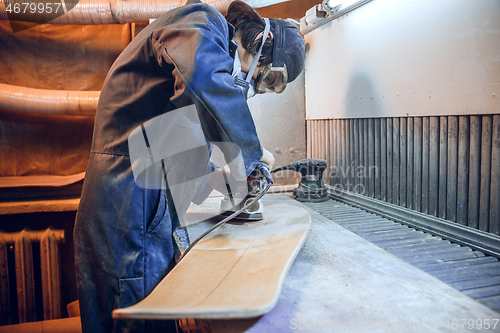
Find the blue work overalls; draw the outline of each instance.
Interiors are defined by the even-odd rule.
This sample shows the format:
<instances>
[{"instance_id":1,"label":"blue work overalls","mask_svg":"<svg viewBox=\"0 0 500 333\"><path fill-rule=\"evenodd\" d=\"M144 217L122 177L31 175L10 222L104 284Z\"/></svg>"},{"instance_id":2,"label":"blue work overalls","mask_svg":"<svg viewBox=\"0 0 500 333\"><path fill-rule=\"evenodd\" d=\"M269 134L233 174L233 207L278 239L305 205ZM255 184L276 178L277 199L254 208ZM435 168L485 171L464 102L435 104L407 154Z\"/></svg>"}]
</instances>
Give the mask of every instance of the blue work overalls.
<instances>
[{"instance_id":1,"label":"blue work overalls","mask_svg":"<svg viewBox=\"0 0 500 333\"><path fill-rule=\"evenodd\" d=\"M178 223L174 206L166 189L149 189L138 186L133 176L127 140L131 132L143 123L160 115L190 105L195 104L205 137L212 142L230 142L238 146L243 157L247 176L252 170L253 166L262 156L262 149L245 98L231 76L233 61L229 47L233 31L221 14L208 5L193 1L184 6L168 12L141 31L116 60L109 72L102 89L96 115L92 148L74 231L77 280L83 332L167 332L174 329L170 321L145 322L140 320L113 320L110 315L113 309L130 306L147 296L173 266L174 254L172 234ZM144 177L159 177L145 172Z\"/></svg>"}]
</instances>

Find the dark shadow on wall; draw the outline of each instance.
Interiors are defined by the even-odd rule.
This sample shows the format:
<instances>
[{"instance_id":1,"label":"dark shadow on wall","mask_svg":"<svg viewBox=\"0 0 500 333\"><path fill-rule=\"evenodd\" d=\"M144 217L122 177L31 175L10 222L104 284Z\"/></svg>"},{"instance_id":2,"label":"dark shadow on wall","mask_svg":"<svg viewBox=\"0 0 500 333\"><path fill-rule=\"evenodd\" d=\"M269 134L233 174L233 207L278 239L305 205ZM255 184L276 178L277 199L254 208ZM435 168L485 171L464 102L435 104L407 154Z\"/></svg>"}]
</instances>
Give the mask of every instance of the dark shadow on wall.
<instances>
[{"instance_id":1,"label":"dark shadow on wall","mask_svg":"<svg viewBox=\"0 0 500 333\"><path fill-rule=\"evenodd\" d=\"M368 72L361 70L355 70L352 74L347 91L345 114L340 115L341 118L365 118L382 117L387 115L383 108L383 99L385 98L381 92L377 83Z\"/></svg>"}]
</instances>

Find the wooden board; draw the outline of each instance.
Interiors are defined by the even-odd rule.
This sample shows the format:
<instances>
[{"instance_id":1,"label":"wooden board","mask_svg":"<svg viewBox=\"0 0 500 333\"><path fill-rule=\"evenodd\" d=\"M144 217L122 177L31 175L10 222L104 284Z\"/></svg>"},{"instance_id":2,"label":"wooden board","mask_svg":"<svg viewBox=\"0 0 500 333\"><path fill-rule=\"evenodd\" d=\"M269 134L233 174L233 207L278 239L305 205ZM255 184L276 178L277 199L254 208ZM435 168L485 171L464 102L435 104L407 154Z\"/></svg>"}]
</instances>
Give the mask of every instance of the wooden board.
<instances>
[{"instance_id":1,"label":"wooden board","mask_svg":"<svg viewBox=\"0 0 500 333\"><path fill-rule=\"evenodd\" d=\"M7 188L30 187L61 187L70 185L75 183L84 179L85 172L67 176L48 175L34 176L1 177L0 178L0 188Z\"/></svg>"},{"instance_id":2,"label":"wooden board","mask_svg":"<svg viewBox=\"0 0 500 333\"><path fill-rule=\"evenodd\" d=\"M264 208L264 219L256 222L229 223L215 230L198 243L186 256L158 285L144 300L133 306L113 311L113 318L128 319L166 319L190 317L195 318L242 318L259 316L271 310L278 300L285 276L306 238L311 222L310 214L304 209L286 204L277 204Z\"/></svg>"}]
</instances>

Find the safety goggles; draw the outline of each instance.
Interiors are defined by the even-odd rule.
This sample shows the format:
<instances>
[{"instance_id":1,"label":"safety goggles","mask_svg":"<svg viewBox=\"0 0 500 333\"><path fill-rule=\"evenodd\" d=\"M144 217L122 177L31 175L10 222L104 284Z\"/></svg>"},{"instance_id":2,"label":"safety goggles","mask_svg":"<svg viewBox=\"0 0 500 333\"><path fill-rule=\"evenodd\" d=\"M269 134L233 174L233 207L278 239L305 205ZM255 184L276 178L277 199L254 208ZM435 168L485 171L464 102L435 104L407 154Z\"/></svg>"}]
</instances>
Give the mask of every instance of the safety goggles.
<instances>
[{"instance_id":1,"label":"safety goggles","mask_svg":"<svg viewBox=\"0 0 500 333\"><path fill-rule=\"evenodd\" d=\"M287 84L287 71L284 59L285 58L284 47L285 43L284 24L282 20L276 19L272 19L274 23L275 29L273 47L273 62L265 67L259 74L255 84L256 93L264 93L268 92L279 93L283 92ZM250 67L249 73L253 73L258 64L264 43L270 30L270 20L264 17L265 27L262 39L262 43ZM249 84L251 77L250 75L245 79L247 85Z\"/></svg>"},{"instance_id":2,"label":"safety goggles","mask_svg":"<svg viewBox=\"0 0 500 333\"><path fill-rule=\"evenodd\" d=\"M284 91L286 87L288 78L287 73L287 69L285 63L285 30L284 21L277 19L271 19L274 24L273 60L271 64L267 65L257 78L255 87L257 93L265 93L267 92L280 93ZM265 22L270 22L266 17Z\"/></svg>"},{"instance_id":3,"label":"safety goggles","mask_svg":"<svg viewBox=\"0 0 500 333\"><path fill-rule=\"evenodd\" d=\"M274 67L273 64L268 64L259 74L257 78L255 87L257 93L265 93L269 92L276 93L280 93L284 91L286 87L287 83L287 74L286 65L283 65L283 67Z\"/></svg>"}]
</instances>

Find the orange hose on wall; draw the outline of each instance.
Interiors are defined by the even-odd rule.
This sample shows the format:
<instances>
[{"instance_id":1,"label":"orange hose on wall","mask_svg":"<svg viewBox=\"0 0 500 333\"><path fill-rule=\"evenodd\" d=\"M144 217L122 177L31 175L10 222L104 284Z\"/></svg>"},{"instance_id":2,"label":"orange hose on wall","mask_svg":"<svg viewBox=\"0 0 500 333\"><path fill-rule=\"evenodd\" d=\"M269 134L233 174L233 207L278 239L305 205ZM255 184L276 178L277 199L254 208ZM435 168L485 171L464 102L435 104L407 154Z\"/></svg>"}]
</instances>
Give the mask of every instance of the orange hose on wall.
<instances>
[{"instance_id":1,"label":"orange hose on wall","mask_svg":"<svg viewBox=\"0 0 500 333\"><path fill-rule=\"evenodd\" d=\"M170 10L185 4L186 0L79 0L75 7L73 1L68 1L57 11L66 14L57 17L45 10L40 13L36 12L33 14L28 10L22 10L18 13L11 12L7 15L6 7L6 2L0 0L0 19L42 23L74 25L87 25L125 23L149 23L149 19L153 19L158 17ZM228 6L233 0L205 0L204 2L215 8L225 16Z\"/></svg>"},{"instance_id":2,"label":"orange hose on wall","mask_svg":"<svg viewBox=\"0 0 500 333\"><path fill-rule=\"evenodd\" d=\"M90 25L136 23L149 23L149 19L158 17L172 9L184 5L187 0L79 0L75 7L73 0L67 0L64 4L64 10L66 14L56 17L46 11L32 14L29 10L22 10L17 14L11 12L8 17L6 9L7 4L12 2L0 1L0 20L11 20L42 23L73 25ZM60 115L94 116L100 92L90 91L64 91L36 89L0 84L0 109L31 113L38 113ZM234 0L203 0L208 4L215 8L225 16L228 6ZM288 0L248 0L249 4L259 7Z\"/></svg>"},{"instance_id":3,"label":"orange hose on wall","mask_svg":"<svg viewBox=\"0 0 500 333\"><path fill-rule=\"evenodd\" d=\"M6 10L6 2L0 0L0 20L14 20L28 22L75 25L90 25L140 22L149 23L149 18L157 18L169 10L184 5L186 0L79 0L78 4L72 8L73 3L66 1L65 14L51 20L52 16L46 12L31 14L29 10L8 16ZM19 112L75 116L95 116L100 91L67 91L34 89L4 84L0 84L0 109ZM205 0L204 2L212 6L225 15L228 7L232 0Z\"/></svg>"},{"instance_id":4,"label":"orange hose on wall","mask_svg":"<svg viewBox=\"0 0 500 333\"><path fill-rule=\"evenodd\" d=\"M97 107L100 91L70 91L54 90L36 89L9 85L0 83L0 109L19 112L34 113L74 116L94 116Z\"/></svg>"}]
</instances>

